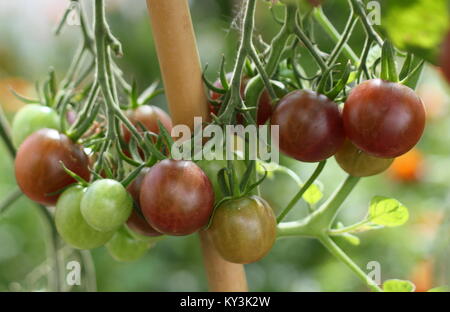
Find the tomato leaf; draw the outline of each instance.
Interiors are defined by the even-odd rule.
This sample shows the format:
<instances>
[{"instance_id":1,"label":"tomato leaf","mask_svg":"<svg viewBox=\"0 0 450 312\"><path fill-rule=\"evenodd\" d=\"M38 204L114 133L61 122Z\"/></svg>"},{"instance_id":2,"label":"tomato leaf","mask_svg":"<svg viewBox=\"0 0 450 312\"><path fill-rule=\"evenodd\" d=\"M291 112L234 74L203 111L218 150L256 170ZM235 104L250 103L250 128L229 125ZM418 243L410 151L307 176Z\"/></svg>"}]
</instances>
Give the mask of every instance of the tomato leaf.
<instances>
[{"instance_id":1,"label":"tomato leaf","mask_svg":"<svg viewBox=\"0 0 450 312\"><path fill-rule=\"evenodd\" d=\"M434 64L437 63L440 45L449 26L449 16L446 0L398 0L394 1L390 0L382 0L381 5L382 21L381 25L386 31L393 43L399 48L414 53L419 56Z\"/></svg>"},{"instance_id":2,"label":"tomato leaf","mask_svg":"<svg viewBox=\"0 0 450 312\"><path fill-rule=\"evenodd\" d=\"M409 217L409 213L407 208L395 199L377 196L372 199L369 209L369 213L368 220L372 223L378 225L386 226L390 227L399 226L403 224L407 221Z\"/></svg>"},{"instance_id":3,"label":"tomato leaf","mask_svg":"<svg viewBox=\"0 0 450 312\"><path fill-rule=\"evenodd\" d=\"M388 280L383 283L383 290L386 292L414 292L415 288L415 285L411 282L406 280L392 279Z\"/></svg>"}]
</instances>

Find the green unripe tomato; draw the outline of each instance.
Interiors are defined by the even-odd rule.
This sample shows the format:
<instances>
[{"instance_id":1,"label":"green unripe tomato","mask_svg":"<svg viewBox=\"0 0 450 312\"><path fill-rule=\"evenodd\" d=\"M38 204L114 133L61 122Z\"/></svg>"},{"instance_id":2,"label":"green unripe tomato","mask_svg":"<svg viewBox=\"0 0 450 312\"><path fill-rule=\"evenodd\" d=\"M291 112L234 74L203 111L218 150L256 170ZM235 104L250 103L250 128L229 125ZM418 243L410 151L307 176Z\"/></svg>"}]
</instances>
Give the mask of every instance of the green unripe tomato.
<instances>
[{"instance_id":1,"label":"green unripe tomato","mask_svg":"<svg viewBox=\"0 0 450 312\"><path fill-rule=\"evenodd\" d=\"M99 231L106 232L115 230L125 223L131 213L133 202L131 197L121 183L111 179L101 179L103 180L98 180L88 187L81 201L81 213L88 224L95 229Z\"/></svg>"},{"instance_id":2,"label":"green unripe tomato","mask_svg":"<svg viewBox=\"0 0 450 312\"><path fill-rule=\"evenodd\" d=\"M125 227L121 227L115 234L111 240L105 245L109 253L116 261L123 262L129 262L137 260L143 256L147 251L154 243L152 239L142 240L138 240L132 237Z\"/></svg>"},{"instance_id":3,"label":"green unripe tomato","mask_svg":"<svg viewBox=\"0 0 450 312\"><path fill-rule=\"evenodd\" d=\"M22 108L15 116L12 123L12 136L13 142L16 147L19 147L22 142L30 135L36 131L45 128L47 128L59 130L60 126L60 119L58 113L53 109L47 106L40 105L36 104L29 104Z\"/></svg>"},{"instance_id":4,"label":"green unripe tomato","mask_svg":"<svg viewBox=\"0 0 450 312\"><path fill-rule=\"evenodd\" d=\"M82 216L80 209L80 203L84 193L83 188L79 186L73 186L64 191L59 198L56 205L55 220L56 227L58 232L65 242L75 248L82 249L91 249L99 247L103 245L112 238L115 232L99 232L88 225Z\"/></svg>"}]
</instances>

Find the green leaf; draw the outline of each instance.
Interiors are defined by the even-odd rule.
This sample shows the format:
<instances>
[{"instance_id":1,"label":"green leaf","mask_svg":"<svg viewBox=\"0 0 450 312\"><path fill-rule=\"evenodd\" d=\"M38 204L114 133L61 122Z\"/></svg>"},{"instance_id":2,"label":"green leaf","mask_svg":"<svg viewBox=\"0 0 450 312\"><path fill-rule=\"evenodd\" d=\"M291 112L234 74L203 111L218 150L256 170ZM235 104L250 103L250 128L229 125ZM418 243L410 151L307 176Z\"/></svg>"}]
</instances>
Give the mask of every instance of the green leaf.
<instances>
[{"instance_id":1,"label":"green leaf","mask_svg":"<svg viewBox=\"0 0 450 312\"><path fill-rule=\"evenodd\" d=\"M323 194L320 187L316 184L312 184L305 192L303 195L303 199L308 203L311 205L313 205L320 201L323 197Z\"/></svg>"},{"instance_id":2,"label":"green leaf","mask_svg":"<svg viewBox=\"0 0 450 312\"><path fill-rule=\"evenodd\" d=\"M441 286L433 288L428 290L428 292L449 292L450 290L450 288L448 286L444 285L445 286Z\"/></svg>"},{"instance_id":3,"label":"green leaf","mask_svg":"<svg viewBox=\"0 0 450 312\"><path fill-rule=\"evenodd\" d=\"M409 217L409 213L407 208L395 199L377 196L372 199L369 209L368 221L375 224L390 227L399 226L403 224L407 221Z\"/></svg>"},{"instance_id":4,"label":"green leaf","mask_svg":"<svg viewBox=\"0 0 450 312\"><path fill-rule=\"evenodd\" d=\"M406 280L392 279L388 280L383 283L383 290L386 292L414 292L415 288L415 285L411 282Z\"/></svg>"},{"instance_id":5,"label":"green leaf","mask_svg":"<svg viewBox=\"0 0 450 312\"><path fill-rule=\"evenodd\" d=\"M409 51L418 55L435 65L438 59L440 45L449 26L449 17L447 4L447 0L382 0L381 5L382 21L381 26L386 30L389 37L398 48Z\"/></svg>"}]
</instances>

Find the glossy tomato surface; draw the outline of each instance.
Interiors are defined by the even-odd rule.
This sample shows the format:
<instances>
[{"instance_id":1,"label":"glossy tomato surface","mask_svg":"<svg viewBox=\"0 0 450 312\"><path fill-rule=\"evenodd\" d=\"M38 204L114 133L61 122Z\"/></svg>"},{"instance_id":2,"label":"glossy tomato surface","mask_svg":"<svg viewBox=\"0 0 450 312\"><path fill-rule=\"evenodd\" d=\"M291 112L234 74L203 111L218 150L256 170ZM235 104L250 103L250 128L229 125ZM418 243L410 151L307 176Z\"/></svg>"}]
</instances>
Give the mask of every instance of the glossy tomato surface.
<instances>
[{"instance_id":1,"label":"glossy tomato surface","mask_svg":"<svg viewBox=\"0 0 450 312\"><path fill-rule=\"evenodd\" d=\"M226 260L235 263L240 263L244 264L257 261L266 255L270 250L275 242L276 234L276 218L269 204L261 198L256 196L228 200L216 208L211 225L207 231L210 238L220 255Z\"/></svg>"},{"instance_id":2,"label":"glossy tomato surface","mask_svg":"<svg viewBox=\"0 0 450 312\"><path fill-rule=\"evenodd\" d=\"M102 179L94 182L87 188L81 202L81 213L88 224L96 230L105 232L117 230L120 226L124 224L131 214L133 202L131 196L122 185L120 182L110 179Z\"/></svg>"},{"instance_id":3,"label":"glossy tomato surface","mask_svg":"<svg viewBox=\"0 0 450 312\"><path fill-rule=\"evenodd\" d=\"M262 125L266 123L266 122L270 117L272 113L272 109L271 100L269 93L265 89L261 95L258 102L257 123L258 125ZM241 82L240 90L241 96L244 100L245 90L248 80L247 78L243 78ZM222 95L218 93L211 91L210 96L212 100L220 102ZM214 105L210 104L210 111L217 115L221 106ZM221 81L218 80L214 82L214 86L218 88L223 88ZM243 123L244 120L242 115L237 115L237 123ZM228 73L226 76L229 83L231 82L232 77L232 73Z\"/></svg>"},{"instance_id":4,"label":"glossy tomato surface","mask_svg":"<svg viewBox=\"0 0 450 312\"><path fill-rule=\"evenodd\" d=\"M442 45L441 60L441 68L444 75L449 83L450 83L450 32L449 32L444 40L443 47Z\"/></svg>"},{"instance_id":5,"label":"glossy tomato surface","mask_svg":"<svg viewBox=\"0 0 450 312\"><path fill-rule=\"evenodd\" d=\"M14 145L17 147L30 135L36 131L45 128L49 128L59 130L60 126L60 119L56 111L50 107L36 104L28 104L21 109L14 117L12 124L12 137Z\"/></svg>"},{"instance_id":6,"label":"glossy tomato surface","mask_svg":"<svg viewBox=\"0 0 450 312\"><path fill-rule=\"evenodd\" d=\"M64 191L58 200L55 213L55 222L58 233L66 243L75 248L82 249L91 249L99 247L103 245L113 237L114 232L101 232L94 229L88 225L81 214L80 205L84 192L83 188L79 186L73 186Z\"/></svg>"},{"instance_id":7,"label":"glossy tomato surface","mask_svg":"<svg viewBox=\"0 0 450 312\"><path fill-rule=\"evenodd\" d=\"M15 174L17 183L23 193L31 199L45 205L55 205L59 194L53 194L76 181L66 173L60 163L61 160L66 167L77 174L85 180L89 180L90 176L90 172L88 168L89 162L88 158L81 147L73 142L65 135L60 133L56 130L50 129L41 129L29 136L21 145L17 152L15 163Z\"/></svg>"},{"instance_id":8,"label":"glossy tomato surface","mask_svg":"<svg viewBox=\"0 0 450 312\"><path fill-rule=\"evenodd\" d=\"M111 240L110 239L106 245L107 249L112 258L120 262L130 262L135 261L139 259L145 255L145 254L153 244L153 242L149 240L136 240L122 227L115 233Z\"/></svg>"},{"instance_id":9,"label":"glossy tomato surface","mask_svg":"<svg viewBox=\"0 0 450 312\"><path fill-rule=\"evenodd\" d=\"M344 124L347 136L358 148L373 156L384 158L393 158L404 154L417 144L422 135L425 125L425 109L421 100L412 89L400 84L377 79L373 79L362 83L353 89L346 102L343 111Z\"/></svg>"},{"instance_id":10,"label":"glossy tomato surface","mask_svg":"<svg viewBox=\"0 0 450 312\"><path fill-rule=\"evenodd\" d=\"M306 162L317 162L328 158L336 153L343 143L345 136L341 116L337 104L330 100L325 96L311 91L303 90L298 90L290 93L281 99L272 116L271 125L279 125L279 147L282 152L298 160Z\"/></svg>"},{"instance_id":11,"label":"glossy tomato surface","mask_svg":"<svg viewBox=\"0 0 450 312\"><path fill-rule=\"evenodd\" d=\"M127 226L133 231L141 235L148 236L158 236L163 235L157 231L146 221L144 217L140 215L137 211L142 211L139 203L140 193L142 182L145 175L148 171L147 167L141 171L141 172L131 184L127 188L128 192L129 192L133 199L134 204L134 208L130 216L127 221Z\"/></svg>"},{"instance_id":12,"label":"glossy tomato surface","mask_svg":"<svg viewBox=\"0 0 450 312\"><path fill-rule=\"evenodd\" d=\"M350 141L346 140L343 145L338 151L335 155L335 158L340 167L346 172L352 176L361 177L373 176L387 170L394 160L395 159L389 158L380 158L372 156L360 150Z\"/></svg>"},{"instance_id":13,"label":"glossy tomato surface","mask_svg":"<svg viewBox=\"0 0 450 312\"><path fill-rule=\"evenodd\" d=\"M132 124L136 126L138 131L142 132L141 127L137 124L141 124L149 131L158 134L159 132L158 121L160 121L165 128L170 132L172 128L172 122L170 116L164 111L158 107L150 105L140 105L137 109L133 110L128 110L126 114ZM122 127L123 131L124 139L125 143L129 143L131 138L131 134L129 130L124 126Z\"/></svg>"},{"instance_id":14,"label":"glossy tomato surface","mask_svg":"<svg viewBox=\"0 0 450 312\"><path fill-rule=\"evenodd\" d=\"M162 233L172 235L186 235L197 231L207 224L212 213L214 201L214 194L212 185L205 173L194 163L190 161L179 161L166 159L160 162L151 168L144 178L141 188L140 201L142 211L144 216L154 229Z\"/></svg>"}]
</instances>

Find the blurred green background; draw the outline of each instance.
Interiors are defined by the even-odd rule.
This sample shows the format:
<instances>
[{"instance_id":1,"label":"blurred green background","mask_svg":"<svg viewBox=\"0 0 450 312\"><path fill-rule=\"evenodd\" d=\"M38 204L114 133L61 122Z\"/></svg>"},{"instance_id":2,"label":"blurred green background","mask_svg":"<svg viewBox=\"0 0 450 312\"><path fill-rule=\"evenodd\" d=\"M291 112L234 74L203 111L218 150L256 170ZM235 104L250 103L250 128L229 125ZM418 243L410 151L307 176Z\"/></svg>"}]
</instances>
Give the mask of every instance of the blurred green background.
<instances>
[{"instance_id":1,"label":"blurred green background","mask_svg":"<svg viewBox=\"0 0 450 312\"><path fill-rule=\"evenodd\" d=\"M342 240L337 241L365 271L368 261L378 261L381 265L382 280L393 278L412 279L421 291L435 286L450 284L450 232L449 224L450 198L450 134L449 91L436 69L429 66L424 71L418 90L428 109L428 122L426 132L417 148L394 163L389 171L379 176L363 179L345 203L340 218L346 224L358 221L365 216L370 199L375 195L395 197L410 209L410 220L402 227L360 234L361 244L355 247ZM44 79L50 65L55 68L58 77L63 77L79 40L79 33L75 26L66 27L60 37L53 37L52 32L69 1L53 0L0 0L0 104L10 119L22 105L9 92L9 86L24 94L33 95L35 81ZM92 251L99 291L199 291L207 289L198 237L192 236L169 238L159 243L141 259L132 263L117 263L109 255L104 247ZM318 242L300 238L280 239L269 255L259 262L246 266L250 289L256 291L365 291L360 282L345 266L334 259ZM39 210L27 198L22 198L0 216L0 291L45 290L49 267L47 256L49 231ZM107 0L108 17L113 31L123 43L125 55L119 62L128 79L136 79L141 89L160 77L146 9L145 1ZM237 46L236 17L242 1L220 0L192 0L190 4L203 65L209 64L208 74L212 79L216 76L222 54L227 57L229 68ZM284 206L296 190L296 186L288 176L278 172L264 183L264 195L276 210ZM15 187L12 159L0 143L0 201ZM331 158L320 178L320 186L327 197L346 176ZM266 5L260 1L255 30L268 42L279 28L271 17ZM344 1L330 0L326 8L327 14L339 30L344 28L347 8ZM282 158L282 162L306 179L312 171L313 166ZM332 44L324 34L318 34L319 44L326 52L332 49ZM361 29L357 29L350 42L360 49L363 43ZM64 263L79 256L66 248ZM295 218L305 211L304 205L298 205L297 210L288 217ZM152 103L165 108L164 96L160 96ZM84 278L81 286L72 290L83 290Z\"/></svg>"}]
</instances>

